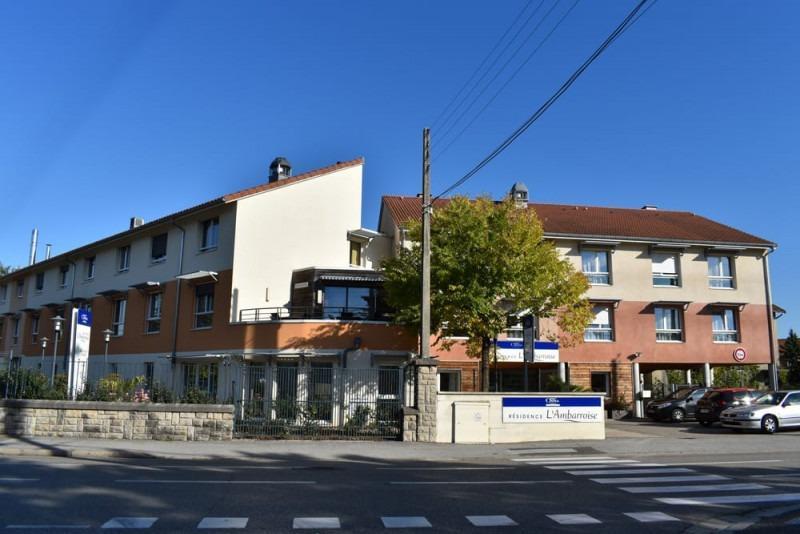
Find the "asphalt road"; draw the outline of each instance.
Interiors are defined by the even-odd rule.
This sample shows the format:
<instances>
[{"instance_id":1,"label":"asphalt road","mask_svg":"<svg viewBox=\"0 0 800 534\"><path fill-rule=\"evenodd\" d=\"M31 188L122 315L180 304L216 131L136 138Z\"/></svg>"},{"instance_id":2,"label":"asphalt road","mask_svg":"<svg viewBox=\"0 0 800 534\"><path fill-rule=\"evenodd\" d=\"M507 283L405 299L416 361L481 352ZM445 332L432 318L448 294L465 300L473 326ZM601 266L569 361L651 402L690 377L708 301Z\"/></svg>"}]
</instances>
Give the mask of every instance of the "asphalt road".
<instances>
[{"instance_id":1,"label":"asphalt road","mask_svg":"<svg viewBox=\"0 0 800 534\"><path fill-rule=\"evenodd\" d=\"M619 532L630 528L638 532L701 532L719 530L785 531L800 528L800 431L771 436L746 435L751 451L720 452L741 436L728 433L701 433L688 440L683 436L691 427L664 427L644 430L664 434L643 451L635 438L613 438L594 446L553 443L495 446L491 453L453 460L382 459L376 456L343 453L333 456L323 450L334 445L320 443L318 456L306 445L302 454L293 452L284 444L279 452L254 458L224 459L209 461L80 459L19 457L0 458L0 529L55 532L89 531L129 525L167 532L190 532L202 527L243 527L252 532L295 532L295 526L317 533L336 527L349 532L374 532L400 525L399 531L474 532ZM692 442L687 451L681 450L680 441ZM629 447L613 440L629 439Z\"/></svg>"}]
</instances>

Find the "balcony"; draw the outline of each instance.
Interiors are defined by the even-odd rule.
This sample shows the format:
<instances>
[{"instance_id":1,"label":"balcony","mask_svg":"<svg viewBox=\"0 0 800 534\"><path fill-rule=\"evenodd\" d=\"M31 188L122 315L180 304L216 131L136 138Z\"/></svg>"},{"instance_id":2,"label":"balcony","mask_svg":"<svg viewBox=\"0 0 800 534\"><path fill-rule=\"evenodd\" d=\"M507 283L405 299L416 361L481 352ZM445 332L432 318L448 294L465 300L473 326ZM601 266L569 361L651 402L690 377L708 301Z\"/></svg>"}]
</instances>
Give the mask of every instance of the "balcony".
<instances>
[{"instance_id":1,"label":"balcony","mask_svg":"<svg viewBox=\"0 0 800 534\"><path fill-rule=\"evenodd\" d=\"M369 307L341 307L316 305L318 306L299 306L258 308L241 309L239 316L239 322L277 322L289 320L325 320L348 321L375 321L388 322L390 318L386 312Z\"/></svg>"}]
</instances>

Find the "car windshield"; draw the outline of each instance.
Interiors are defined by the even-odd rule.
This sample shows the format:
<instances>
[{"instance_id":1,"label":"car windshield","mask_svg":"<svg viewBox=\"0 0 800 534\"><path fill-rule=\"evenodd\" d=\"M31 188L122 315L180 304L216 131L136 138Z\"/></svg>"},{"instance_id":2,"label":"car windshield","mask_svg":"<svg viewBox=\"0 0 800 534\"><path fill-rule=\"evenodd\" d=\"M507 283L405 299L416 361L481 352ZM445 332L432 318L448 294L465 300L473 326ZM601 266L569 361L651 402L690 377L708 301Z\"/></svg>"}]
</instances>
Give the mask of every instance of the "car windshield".
<instances>
[{"instance_id":1,"label":"car windshield","mask_svg":"<svg viewBox=\"0 0 800 534\"><path fill-rule=\"evenodd\" d=\"M683 388L685 389L680 389L674 392L667 397L666 400L681 400L687 397L691 394L693 390L688 388Z\"/></svg>"},{"instance_id":2,"label":"car windshield","mask_svg":"<svg viewBox=\"0 0 800 534\"><path fill-rule=\"evenodd\" d=\"M761 396L755 400L752 404L759 405L778 405L782 401L786 394L782 392L775 392L771 393L767 393Z\"/></svg>"}]
</instances>

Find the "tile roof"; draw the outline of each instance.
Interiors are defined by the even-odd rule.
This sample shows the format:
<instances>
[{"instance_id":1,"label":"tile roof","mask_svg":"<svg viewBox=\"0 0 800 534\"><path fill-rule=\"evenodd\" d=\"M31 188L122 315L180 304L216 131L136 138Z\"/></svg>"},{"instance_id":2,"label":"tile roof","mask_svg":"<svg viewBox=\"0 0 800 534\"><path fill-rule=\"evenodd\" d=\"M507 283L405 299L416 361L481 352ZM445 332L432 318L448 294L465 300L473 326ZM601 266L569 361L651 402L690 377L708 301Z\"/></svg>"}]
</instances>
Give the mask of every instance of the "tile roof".
<instances>
[{"instance_id":1,"label":"tile roof","mask_svg":"<svg viewBox=\"0 0 800 534\"><path fill-rule=\"evenodd\" d=\"M364 164L364 158L360 157L355 159L341 162L270 183L265 183L249 188L228 194L148 222L138 227L120 232L55 256L47 260L40 261L31 266L26 266L11 273L0 279L12 279L46 265L52 265L67 261L71 258L81 253L140 232L146 231L152 228L210 208L216 207L231 203L252 195L282 187L308 179L321 176L339 170Z\"/></svg>"},{"instance_id":2,"label":"tile roof","mask_svg":"<svg viewBox=\"0 0 800 534\"><path fill-rule=\"evenodd\" d=\"M652 240L676 242L767 247L775 247L774 243L690 212L680 211L654 210L534 203L528 203L529 209L534 209L541 221L546 235L591 238L642 240ZM384 196L383 203L395 222L400 224L419 217L421 210L421 199L416 197ZM445 206L450 200L441 199L434 202L434 208Z\"/></svg>"}]
</instances>

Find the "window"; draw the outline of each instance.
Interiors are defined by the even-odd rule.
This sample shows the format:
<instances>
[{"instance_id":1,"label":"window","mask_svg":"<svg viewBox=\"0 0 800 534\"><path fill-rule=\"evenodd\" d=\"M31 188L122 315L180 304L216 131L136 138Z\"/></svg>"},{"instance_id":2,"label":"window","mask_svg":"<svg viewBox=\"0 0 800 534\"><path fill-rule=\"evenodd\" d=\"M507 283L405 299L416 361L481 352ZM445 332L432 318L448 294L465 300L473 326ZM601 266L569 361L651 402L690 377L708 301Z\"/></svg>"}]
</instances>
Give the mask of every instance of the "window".
<instances>
[{"instance_id":1,"label":"window","mask_svg":"<svg viewBox=\"0 0 800 534\"><path fill-rule=\"evenodd\" d=\"M383 305L378 288L371 287L343 286L325 286L323 296L323 314L322 318L342 320L362 320L379 319L384 312Z\"/></svg>"},{"instance_id":2,"label":"window","mask_svg":"<svg viewBox=\"0 0 800 534\"><path fill-rule=\"evenodd\" d=\"M87 280L91 280L95 277L96 257L92 255L92 257L85 259L85 275Z\"/></svg>"},{"instance_id":3,"label":"window","mask_svg":"<svg viewBox=\"0 0 800 534\"><path fill-rule=\"evenodd\" d=\"M610 372L591 372L591 388L592 392L610 394Z\"/></svg>"},{"instance_id":4,"label":"window","mask_svg":"<svg viewBox=\"0 0 800 534\"><path fill-rule=\"evenodd\" d=\"M350 241L350 252L349 256L350 260L350 265L357 266L361 266L361 243L356 241Z\"/></svg>"},{"instance_id":5,"label":"window","mask_svg":"<svg viewBox=\"0 0 800 534\"><path fill-rule=\"evenodd\" d=\"M655 307L656 337L656 341L683 341L683 334L681 326L681 311L676 308L667 308Z\"/></svg>"},{"instance_id":6,"label":"window","mask_svg":"<svg viewBox=\"0 0 800 534\"><path fill-rule=\"evenodd\" d=\"M68 283L68 274L70 269L69 265L62 265L59 269L59 286L62 288L66 287Z\"/></svg>"},{"instance_id":7,"label":"window","mask_svg":"<svg viewBox=\"0 0 800 534\"><path fill-rule=\"evenodd\" d=\"M591 285L609 285L610 281L608 251L599 251L585 250L581 252L582 260L582 270Z\"/></svg>"},{"instance_id":8,"label":"window","mask_svg":"<svg viewBox=\"0 0 800 534\"><path fill-rule=\"evenodd\" d=\"M671 253L653 253L652 258L653 286L669 286L676 287L680 285L679 277L677 268L678 264L678 259L677 254Z\"/></svg>"},{"instance_id":9,"label":"window","mask_svg":"<svg viewBox=\"0 0 800 534\"><path fill-rule=\"evenodd\" d=\"M145 383L147 388L150 389L154 384L154 362L150 361L144 363L145 371Z\"/></svg>"},{"instance_id":10,"label":"window","mask_svg":"<svg viewBox=\"0 0 800 534\"><path fill-rule=\"evenodd\" d=\"M16 282L16 290L17 298L23 298L24 290L24 281L21 280Z\"/></svg>"},{"instance_id":11,"label":"window","mask_svg":"<svg viewBox=\"0 0 800 534\"><path fill-rule=\"evenodd\" d=\"M585 328L584 341L613 341L613 331L611 321L611 306L607 305L593 305L594 320Z\"/></svg>"},{"instance_id":12,"label":"window","mask_svg":"<svg viewBox=\"0 0 800 534\"><path fill-rule=\"evenodd\" d=\"M219 231L219 218L217 217L201 222L201 251L212 249L218 247Z\"/></svg>"},{"instance_id":13,"label":"window","mask_svg":"<svg viewBox=\"0 0 800 534\"><path fill-rule=\"evenodd\" d=\"M439 370L439 391L448 392L456 392L460 391L460 371L456 370Z\"/></svg>"},{"instance_id":14,"label":"window","mask_svg":"<svg viewBox=\"0 0 800 534\"><path fill-rule=\"evenodd\" d=\"M31 343L37 343L38 341L40 320L39 316L35 315L31 317Z\"/></svg>"},{"instance_id":15,"label":"window","mask_svg":"<svg viewBox=\"0 0 800 534\"><path fill-rule=\"evenodd\" d=\"M8 288L7 284L2 284L4 285L0 285L0 302L4 302L7 300Z\"/></svg>"},{"instance_id":16,"label":"window","mask_svg":"<svg viewBox=\"0 0 800 534\"><path fill-rule=\"evenodd\" d=\"M131 248L129 244L118 249L118 271L123 272L128 270L130 265L130 260Z\"/></svg>"},{"instance_id":17,"label":"window","mask_svg":"<svg viewBox=\"0 0 800 534\"><path fill-rule=\"evenodd\" d=\"M184 363L183 368L184 394L191 389L195 389L208 394L211 398L216 398L218 379L218 364L214 363L206 364L207 363L188 364Z\"/></svg>"},{"instance_id":18,"label":"window","mask_svg":"<svg viewBox=\"0 0 800 534\"><path fill-rule=\"evenodd\" d=\"M203 284L196 287L195 315L194 328L210 328L213 322L214 294L214 284Z\"/></svg>"},{"instance_id":19,"label":"window","mask_svg":"<svg viewBox=\"0 0 800 534\"><path fill-rule=\"evenodd\" d=\"M158 333L160 330L161 318L161 314L163 295L162 293L154 293L149 296L146 323L146 333Z\"/></svg>"},{"instance_id":20,"label":"window","mask_svg":"<svg viewBox=\"0 0 800 534\"><path fill-rule=\"evenodd\" d=\"M112 323L111 329L114 336L120 336L124 335L124 328L127 300L125 299L114 300Z\"/></svg>"},{"instance_id":21,"label":"window","mask_svg":"<svg viewBox=\"0 0 800 534\"><path fill-rule=\"evenodd\" d=\"M708 267L709 287L714 288L734 288L734 283L731 265L731 258L727 256L708 256Z\"/></svg>"},{"instance_id":22,"label":"window","mask_svg":"<svg viewBox=\"0 0 800 534\"><path fill-rule=\"evenodd\" d=\"M41 291L44 289L45 273L41 272L36 274L35 279L35 287L36 291Z\"/></svg>"},{"instance_id":23,"label":"window","mask_svg":"<svg viewBox=\"0 0 800 534\"><path fill-rule=\"evenodd\" d=\"M16 345L18 343L20 320L17 316L13 320L12 345Z\"/></svg>"},{"instance_id":24,"label":"window","mask_svg":"<svg viewBox=\"0 0 800 534\"><path fill-rule=\"evenodd\" d=\"M151 243L151 263L159 263L166 260L167 253L168 233L163 233L152 238Z\"/></svg>"},{"instance_id":25,"label":"window","mask_svg":"<svg viewBox=\"0 0 800 534\"><path fill-rule=\"evenodd\" d=\"M712 312L712 334L714 342L725 343L737 342L739 338L736 321L735 313L733 309L723 309Z\"/></svg>"}]
</instances>

